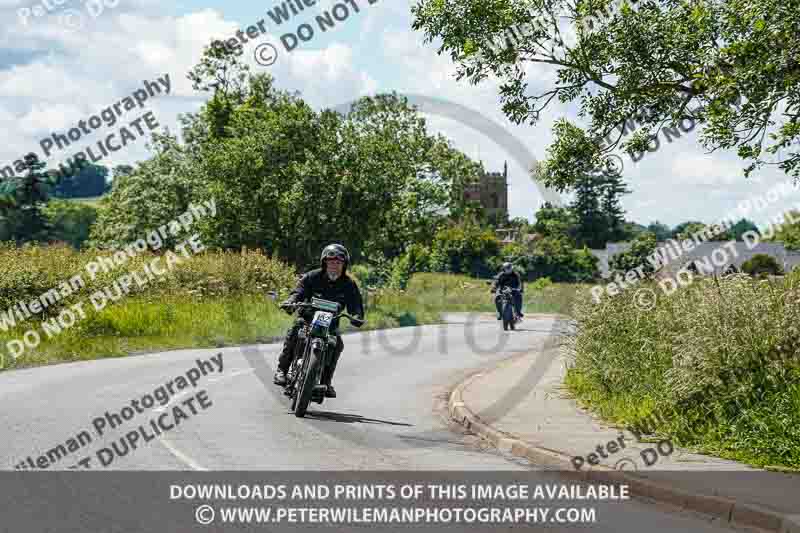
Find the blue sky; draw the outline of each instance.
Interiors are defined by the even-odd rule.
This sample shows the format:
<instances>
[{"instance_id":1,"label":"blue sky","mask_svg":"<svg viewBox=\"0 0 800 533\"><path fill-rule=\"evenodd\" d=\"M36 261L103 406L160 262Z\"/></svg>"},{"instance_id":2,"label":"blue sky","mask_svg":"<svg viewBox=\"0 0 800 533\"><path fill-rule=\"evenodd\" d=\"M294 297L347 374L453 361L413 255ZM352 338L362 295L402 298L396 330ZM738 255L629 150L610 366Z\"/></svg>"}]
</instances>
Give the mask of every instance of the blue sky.
<instances>
[{"instance_id":1,"label":"blue sky","mask_svg":"<svg viewBox=\"0 0 800 533\"><path fill-rule=\"evenodd\" d=\"M415 0L379 0L371 6L367 0L353 0L361 9L325 33L318 30L312 39L288 54L281 48L281 35L342 3L338 0L322 0L279 27L266 14L282 2L187 0L169 4L155 0L107 0L102 12L85 0L13 0L0 0L0 15L5 23L0 30L0 125L4 134L0 149L0 167L10 163L24 153L39 150L39 140L55 132L61 133L141 87L144 80L154 80L168 72L172 81L172 94L151 99L146 107L154 113L160 125L177 132L177 114L196 110L205 96L194 92L185 74L199 60L203 47L213 38L227 38L264 18L268 32L245 46L245 57L254 72L267 70L274 75L280 87L299 91L316 108L346 103L366 94L388 91L439 98L466 106L507 130L541 160L546 154L552 123L561 116L575 117L575 107L550 107L536 126L511 124L500 111L496 80L489 79L477 86L455 81L455 69L447 57L437 56L435 46L423 44L421 33L411 30L410 7ZM636 163L623 155L625 179L634 192L623 199L628 218L645 224L657 219L672 225L692 218L712 223L743 200L761 193L785 177L772 169L745 180L741 171L744 166L733 153L704 153L695 130ZM431 130L443 133L472 158L482 160L488 170L501 170L504 161L509 160L511 215L531 217L543 200L526 169L516 164L513 156L491 139L456 120L426 113ZM143 160L149 153L142 138L102 161L109 166ZM252 56L256 46L264 41L275 45L279 52L276 63L268 67L258 65ZM544 88L553 82L553 71L538 66L527 69L533 88ZM778 211L800 201L800 193L750 217L761 223ZM95 143L115 128L103 128L75 144L81 147ZM54 167L72 153L60 151L47 160ZM44 16L34 17L34 5Z\"/></svg>"}]
</instances>

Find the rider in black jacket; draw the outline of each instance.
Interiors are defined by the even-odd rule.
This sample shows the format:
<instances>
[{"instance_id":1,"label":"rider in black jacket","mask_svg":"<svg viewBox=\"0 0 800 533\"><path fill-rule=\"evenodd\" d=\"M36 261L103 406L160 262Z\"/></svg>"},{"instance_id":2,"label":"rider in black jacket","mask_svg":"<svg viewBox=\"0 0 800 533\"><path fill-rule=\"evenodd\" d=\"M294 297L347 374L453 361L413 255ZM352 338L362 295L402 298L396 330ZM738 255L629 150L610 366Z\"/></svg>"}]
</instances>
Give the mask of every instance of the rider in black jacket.
<instances>
[{"instance_id":1,"label":"rider in black jacket","mask_svg":"<svg viewBox=\"0 0 800 533\"><path fill-rule=\"evenodd\" d=\"M364 313L362 299L358 286L353 279L345 273L350 260L349 252L343 245L331 244L323 250L320 261L321 267L305 274L285 302L280 307L290 313L292 312L288 305L301 302L310 302L313 296L343 304L350 315L363 319ZM293 326L288 330L274 379L275 384L285 386L287 382L286 373L291 365L298 333L305 323L313 318L313 314L308 311L301 314ZM337 348L329 367L323 371L322 384L327 385L326 397L335 398L336 392L331 383L338 360L344 347L341 337L337 334ZM331 329L335 332L339 327L335 322Z\"/></svg>"},{"instance_id":2,"label":"rider in black jacket","mask_svg":"<svg viewBox=\"0 0 800 533\"><path fill-rule=\"evenodd\" d=\"M520 317L524 316L521 309L522 303L523 282L519 274L513 270L513 266L510 262L506 262L502 266L501 270L496 277L492 285L491 292L496 294L495 299L495 303L497 311L497 319L500 320L502 312L499 293L502 288L508 286L520 291L513 291L513 301L515 309Z\"/></svg>"}]
</instances>

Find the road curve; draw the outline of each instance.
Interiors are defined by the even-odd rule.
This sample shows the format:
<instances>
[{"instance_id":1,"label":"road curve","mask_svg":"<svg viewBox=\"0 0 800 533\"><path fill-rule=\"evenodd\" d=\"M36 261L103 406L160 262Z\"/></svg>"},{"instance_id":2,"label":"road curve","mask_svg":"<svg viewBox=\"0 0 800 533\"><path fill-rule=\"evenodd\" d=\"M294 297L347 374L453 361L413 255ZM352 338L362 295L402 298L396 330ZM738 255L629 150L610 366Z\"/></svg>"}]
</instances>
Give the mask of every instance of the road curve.
<instances>
[{"instance_id":1,"label":"road curve","mask_svg":"<svg viewBox=\"0 0 800 533\"><path fill-rule=\"evenodd\" d=\"M184 350L5 372L0 375L0 425L8 436L0 450L0 469L11 470L76 437L83 429L92 436L92 443L58 460L50 469L66 469L85 456L93 456L93 469L101 469L94 451L116 444L127 432L150 419L172 420L172 407L179 406L187 415L177 426L111 462L104 470L169 470L247 471L278 470L394 470L529 471L541 468L486 447L476 437L459 433L441 415L448 391L472 371L550 342L560 326L555 318L543 316L527 319L516 332L505 333L492 317L459 316L449 324L351 334L344 336L345 348L335 381L340 396L321 405L311 403L306 419L298 419L289 412L289 401L269 381L280 346L276 344L208 350ZM612 531L643 529L662 531L722 531L701 518L671 513L640 502L627 502L624 513L608 515L593 529ZM92 422L108 413L116 413L171 380L178 395L168 405L146 410L103 436L97 436ZM206 361L207 375L197 378L195 388L178 389L176 377L198 368L198 360ZM205 399L196 399L191 406L183 402L205 390ZM222 371L210 361L221 352Z\"/></svg>"}]
</instances>

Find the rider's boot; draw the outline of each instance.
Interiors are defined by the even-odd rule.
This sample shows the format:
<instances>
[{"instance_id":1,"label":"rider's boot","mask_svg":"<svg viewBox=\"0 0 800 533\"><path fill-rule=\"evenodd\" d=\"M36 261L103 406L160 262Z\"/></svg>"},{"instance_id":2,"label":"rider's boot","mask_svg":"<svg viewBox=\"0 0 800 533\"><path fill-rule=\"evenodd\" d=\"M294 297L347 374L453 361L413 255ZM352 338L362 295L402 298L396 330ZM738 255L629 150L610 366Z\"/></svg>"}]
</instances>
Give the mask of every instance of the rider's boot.
<instances>
[{"instance_id":1,"label":"rider's boot","mask_svg":"<svg viewBox=\"0 0 800 533\"><path fill-rule=\"evenodd\" d=\"M287 386L287 372L291 364L292 359L291 354L291 346L285 346L283 351L280 356L278 362L278 367L274 375L273 381L275 385L283 386Z\"/></svg>"},{"instance_id":2,"label":"rider's boot","mask_svg":"<svg viewBox=\"0 0 800 533\"><path fill-rule=\"evenodd\" d=\"M336 398L336 393L335 389L331 383L341 352L337 352L334 356L328 367L323 373L321 383L327 386L325 396L328 398Z\"/></svg>"},{"instance_id":3,"label":"rider's boot","mask_svg":"<svg viewBox=\"0 0 800 533\"><path fill-rule=\"evenodd\" d=\"M286 374L292 364L293 358L293 353L297 340L296 324L287 333L284 343L283 348L278 360L278 367L274 375L273 381L276 385L285 386L287 385L287 379Z\"/></svg>"}]
</instances>

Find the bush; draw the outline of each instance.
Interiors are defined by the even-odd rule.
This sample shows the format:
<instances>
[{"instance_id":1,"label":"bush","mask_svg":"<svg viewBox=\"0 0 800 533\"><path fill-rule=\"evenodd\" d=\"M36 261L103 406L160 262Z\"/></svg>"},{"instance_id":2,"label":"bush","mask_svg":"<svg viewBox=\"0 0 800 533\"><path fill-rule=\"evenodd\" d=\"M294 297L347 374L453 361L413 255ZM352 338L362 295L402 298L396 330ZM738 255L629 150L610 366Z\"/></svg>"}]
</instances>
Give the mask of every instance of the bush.
<instances>
[{"instance_id":1,"label":"bush","mask_svg":"<svg viewBox=\"0 0 800 533\"><path fill-rule=\"evenodd\" d=\"M800 278L758 282L740 274L720 279L703 279L666 297L652 284L655 294L659 295L653 309L645 313L637 306L636 291L625 291L596 305L587 291L575 309L576 333L568 339L567 349L575 364L568 374L568 385L578 396L596 405L604 416L628 425L658 419L649 433L673 436L679 444L695 445L707 452L760 465L770 464L800 467L800 366L797 356L800 346Z\"/></svg>"},{"instance_id":2,"label":"bush","mask_svg":"<svg viewBox=\"0 0 800 533\"><path fill-rule=\"evenodd\" d=\"M753 276L758 276L766 274L777 275L783 275L783 270L775 258L766 254L755 254L754 256L742 264L742 271Z\"/></svg>"},{"instance_id":3,"label":"bush","mask_svg":"<svg viewBox=\"0 0 800 533\"><path fill-rule=\"evenodd\" d=\"M49 236L51 240L66 242L79 250L89 238L91 228L97 218L97 210L92 206L73 201L61 200L52 200L44 207L43 212L50 225Z\"/></svg>"},{"instance_id":4,"label":"bush","mask_svg":"<svg viewBox=\"0 0 800 533\"><path fill-rule=\"evenodd\" d=\"M597 259L586 249L574 250L566 237L545 237L537 242L536 248L533 254L520 259L519 263L524 269L526 273L525 277L528 281L543 277L547 277L556 282L581 282L594 280L598 274Z\"/></svg>"},{"instance_id":5,"label":"bush","mask_svg":"<svg viewBox=\"0 0 800 533\"><path fill-rule=\"evenodd\" d=\"M362 290L367 287L374 288L384 287L391 282L393 264L381 254L377 254L371 258L366 262L355 265L348 268L348 273L355 278Z\"/></svg>"},{"instance_id":6,"label":"bush","mask_svg":"<svg viewBox=\"0 0 800 533\"><path fill-rule=\"evenodd\" d=\"M394 288L405 289L411 276L416 273L430 271L430 252L421 245L415 244L408 248L405 254L395 259L393 262L392 270L389 282L390 286Z\"/></svg>"},{"instance_id":7,"label":"bush","mask_svg":"<svg viewBox=\"0 0 800 533\"><path fill-rule=\"evenodd\" d=\"M631 248L627 251L609 258L609 265L612 275L619 274L624 277L629 271L638 268L642 265L645 276L651 276L655 271L653 265L646 259L655 252L657 245L655 234L650 232L646 232L637 236L632 242Z\"/></svg>"},{"instance_id":8,"label":"bush","mask_svg":"<svg viewBox=\"0 0 800 533\"><path fill-rule=\"evenodd\" d=\"M465 223L460 225L442 229L436 233L429 261L431 270L440 272L459 273L469 274L475 277L483 277L491 275L495 272L490 263L491 258L498 255L500 248L500 241L491 230L472 223Z\"/></svg>"},{"instance_id":9,"label":"bush","mask_svg":"<svg viewBox=\"0 0 800 533\"><path fill-rule=\"evenodd\" d=\"M545 289L549 288L553 286L553 282L547 277L543 277L537 279L525 287L527 291L541 291Z\"/></svg>"}]
</instances>

